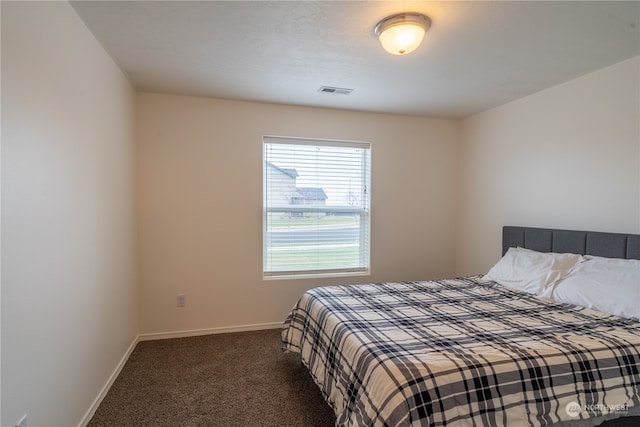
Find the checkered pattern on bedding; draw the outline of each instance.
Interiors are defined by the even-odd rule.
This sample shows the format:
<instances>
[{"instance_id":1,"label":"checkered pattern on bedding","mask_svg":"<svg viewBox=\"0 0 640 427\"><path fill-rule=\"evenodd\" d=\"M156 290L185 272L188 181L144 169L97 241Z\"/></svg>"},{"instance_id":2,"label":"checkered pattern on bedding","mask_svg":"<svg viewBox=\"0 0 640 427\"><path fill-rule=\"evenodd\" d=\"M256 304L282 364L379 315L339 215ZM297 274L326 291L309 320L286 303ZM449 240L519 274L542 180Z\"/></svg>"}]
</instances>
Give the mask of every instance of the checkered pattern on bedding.
<instances>
[{"instance_id":1,"label":"checkered pattern on bedding","mask_svg":"<svg viewBox=\"0 0 640 427\"><path fill-rule=\"evenodd\" d=\"M337 425L354 426L495 426L543 426L561 422L605 415L609 411L640 406L640 323L575 306L554 303L483 281L479 276L426 282L404 282L315 288L304 294L286 319L282 333L284 350L298 352L337 415ZM569 414L566 407L574 401L582 412Z\"/></svg>"}]
</instances>

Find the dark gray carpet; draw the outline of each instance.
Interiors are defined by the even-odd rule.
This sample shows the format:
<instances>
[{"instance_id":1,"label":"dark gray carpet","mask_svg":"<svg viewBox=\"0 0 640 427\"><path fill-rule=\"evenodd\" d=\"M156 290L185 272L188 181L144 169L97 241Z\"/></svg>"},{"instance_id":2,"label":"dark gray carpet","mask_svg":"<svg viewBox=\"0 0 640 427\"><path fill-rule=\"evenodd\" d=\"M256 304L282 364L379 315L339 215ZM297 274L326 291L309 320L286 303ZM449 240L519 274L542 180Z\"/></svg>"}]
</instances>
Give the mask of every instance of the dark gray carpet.
<instances>
[{"instance_id":1,"label":"dark gray carpet","mask_svg":"<svg viewBox=\"0 0 640 427\"><path fill-rule=\"evenodd\" d=\"M93 426L273 426L327 427L335 425L335 416L297 355L282 352L280 348L280 329L141 342L137 346L88 425Z\"/></svg>"}]
</instances>

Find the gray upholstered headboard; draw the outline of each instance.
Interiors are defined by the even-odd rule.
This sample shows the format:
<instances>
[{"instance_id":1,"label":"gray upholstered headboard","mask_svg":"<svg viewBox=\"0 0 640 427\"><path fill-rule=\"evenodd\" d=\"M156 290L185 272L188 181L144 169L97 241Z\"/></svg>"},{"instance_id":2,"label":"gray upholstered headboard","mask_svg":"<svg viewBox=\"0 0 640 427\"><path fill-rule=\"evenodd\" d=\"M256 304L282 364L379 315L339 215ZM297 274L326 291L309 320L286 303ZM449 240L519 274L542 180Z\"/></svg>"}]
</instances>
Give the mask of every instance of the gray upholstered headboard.
<instances>
[{"instance_id":1,"label":"gray upholstered headboard","mask_svg":"<svg viewBox=\"0 0 640 427\"><path fill-rule=\"evenodd\" d=\"M640 259L640 235L632 234L597 232L536 228L511 226L503 226L502 254L506 253L509 247L521 247L542 252L573 253L613 258L632 259Z\"/></svg>"},{"instance_id":2,"label":"gray upholstered headboard","mask_svg":"<svg viewBox=\"0 0 640 427\"><path fill-rule=\"evenodd\" d=\"M634 259L640 259L640 235L632 234L597 232L536 228L529 227L503 226L502 250L503 254L511 247L522 247L542 252L573 253L613 258ZM610 420L603 423L598 427L628 427L640 425L638 416L626 416L621 418Z\"/></svg>"}]
</instances>

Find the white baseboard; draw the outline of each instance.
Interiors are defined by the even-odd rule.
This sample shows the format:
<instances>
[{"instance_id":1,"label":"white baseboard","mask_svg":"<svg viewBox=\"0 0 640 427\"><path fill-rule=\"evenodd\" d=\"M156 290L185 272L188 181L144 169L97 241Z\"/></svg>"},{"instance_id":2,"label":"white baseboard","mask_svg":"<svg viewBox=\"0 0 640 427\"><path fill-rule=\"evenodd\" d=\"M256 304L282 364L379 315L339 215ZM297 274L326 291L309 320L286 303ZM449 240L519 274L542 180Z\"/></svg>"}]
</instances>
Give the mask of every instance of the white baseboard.
<instances>
[{"instance_id":1,"label":"white baseboard","mask_svg":"<svg viewBox=\"0 0 640 427\"><path fill-rule=\"evenodd\" d=\"M206 335L239 332L244 332L271 329L277 329L282 327L282 322L276 322L274 323L268 323L226 327L193 330L159 333L139 334L133 341L121 359L106 383L78 425L78 427L86 427L126 363L138 342L143 341L177 338Z\"/></svg>"},{"instance_id":2,"label":"white baseboard","mask_svg":"<svg viewBox=\"0 0 640 427\"><path fill-rule=\"evenodd\" d=\"M129 358L135 347L139 341L139 336L136 336L125 353L108 379L107 383L103 387L98 395L78 425L78 427L85 427L89 422L95 413L95 412L111 387Z\"/></svg>"},{"instance_id":3,"label":"white baseboard","mask_svg":"<svg viewBox=\"0 0 640 427\"><path fill-rule=\"evenodd\" d=\"M277 329L282 327L282 322L275 322L273 323L269 323L224 327L192 330L157 333L139 334L138 341L144 341L166 339L189 337L196 336L217 334L237 332L244 332L271 329Z\"/></svg>"}]
</instances>

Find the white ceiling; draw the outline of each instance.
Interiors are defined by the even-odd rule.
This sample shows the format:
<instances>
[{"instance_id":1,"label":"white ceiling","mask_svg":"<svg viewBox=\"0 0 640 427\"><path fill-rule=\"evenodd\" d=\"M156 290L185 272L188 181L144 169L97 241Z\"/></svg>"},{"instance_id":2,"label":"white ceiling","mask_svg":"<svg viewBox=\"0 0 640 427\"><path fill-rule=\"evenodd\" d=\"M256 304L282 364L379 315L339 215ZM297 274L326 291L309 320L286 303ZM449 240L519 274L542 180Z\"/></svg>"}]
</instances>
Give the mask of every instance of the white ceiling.
<instances>
[{"instance_id":1,"label":"white ceiling","mask_svg":"<svg viewBox=\"0 0 640 427\"><path fill-rule=\"evenodd\" d=\"M72 6L126 75L137 90L188 95L438 117L460 118L522 97L640 54L640 1L611 2L566 1L447 1L441 2L359 1L71 1ZM384 51L371 31L378 21L388 15L402 11L420 12L430 16L432 24L423 44L417 51L405 56L393 56ZM323 85L354 89L350 95L331 95L317 91Z\"/></svg>"}]
</instances>

